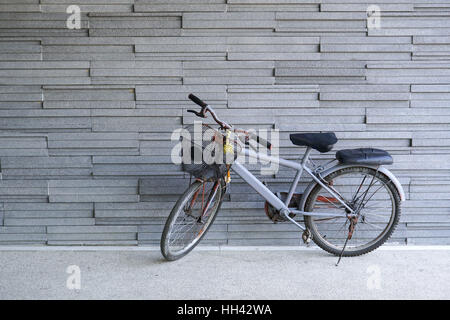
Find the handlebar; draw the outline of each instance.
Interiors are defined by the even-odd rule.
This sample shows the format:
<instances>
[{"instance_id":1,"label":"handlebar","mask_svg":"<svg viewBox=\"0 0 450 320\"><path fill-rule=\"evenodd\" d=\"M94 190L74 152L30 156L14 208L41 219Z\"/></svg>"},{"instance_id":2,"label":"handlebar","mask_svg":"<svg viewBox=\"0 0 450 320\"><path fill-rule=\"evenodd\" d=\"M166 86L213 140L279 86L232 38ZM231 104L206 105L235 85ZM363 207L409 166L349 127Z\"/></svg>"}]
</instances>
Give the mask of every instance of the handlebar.
<instances>
[{"instance_id":1,"label":"handlebar","mask_svg":"<svg viewBox=\"0 0 450 320\"><path fill-rule=\"evenodd\" d=\"M188 98L198 105L201 106L201 111L199 112L192 110L186 110L189 112L193 113L199 117L203 118L207 118L207 117L206 113L209 112L212 116L216 123L223 129L231 129L231 126L224 122L219 119L215 113L213 109L200 99L191 93L192 94L189 94Z\"/></svg>"},{"instance_id":2,"label":"handlebar","mask_svg":"<svg viewBox=\"0 0 450 320\"><path fill-rule=\"evenodd\" d=\"M249 136L249 138L255 140L256 142L270 150L271 150L272 146L270 142L260 137L253 133L250 133Z\"/></svg>"},{"instance_id":3,"label":"handlebar","mask_svg":"<svg viewBox=\"0 0 450 320\"><path fill-rule=\"evenodd\" d=\"M191 94L193 93L189 94L188 98L201 107L202 107L202 109L208 106L206 103L193 94Z\"/></svg>"},{"instance_id":4,"label":"handlebar","mask_svg":"<svg viewBox=\"0 0 450 320\"><path fill-rule=\"evenodd\" d=\"M197 116L203 118L207 118L206 112L209 112L212 116L216 123L223 129L231 129L231 126L224 122L219 119L212 108L198 97L191 93L187 97L202 108L200 112L193 110L186 110L189 112L193 113ZM270 142L260 137L253 133L249 133L243 130L234 130L239 131L246 134L247 138L255 140L258 143L270 150L272 146Z\"/></svg>"},{"instance_id":5,"label":"handlebar","mask_svg":"<svg viewBox=\"0 0 450 320\"><path fill-rule=\"evenodd\" d=\"M201 107L201 111L199 112L198 112L194 110L186 110L189 112L193 113L197 116L202 118L206 118L206 108L208 108L208 105L200 99L191 93L192 94L189 94L188 98Z\"/></svg>"}]
</instances>

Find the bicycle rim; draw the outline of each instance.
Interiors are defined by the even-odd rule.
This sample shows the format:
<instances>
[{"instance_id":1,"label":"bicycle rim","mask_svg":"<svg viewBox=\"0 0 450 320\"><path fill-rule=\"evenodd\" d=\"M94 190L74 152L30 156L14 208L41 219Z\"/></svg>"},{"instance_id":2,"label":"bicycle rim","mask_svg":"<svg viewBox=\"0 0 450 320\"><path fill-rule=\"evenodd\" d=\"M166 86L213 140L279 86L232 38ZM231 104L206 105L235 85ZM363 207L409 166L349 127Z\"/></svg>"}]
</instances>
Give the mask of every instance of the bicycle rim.
<instances>
[{"instance_id":1,"label":"bicycle rim","mask_svg":"<svg viewBox=\"0 0 450 320\"><path fill-rule=\"evenodd\" d=\"M359 213L357 223L347 244L344 255L356 255L363 254L375 249L387 240L392 233L398 221L399 214L398 198L389 179L372 169L361 167L352 167L339 170L330 174L325 179L331 186L336 191L344 198L347 204ZM327 251L336 254L340 253L349 234L350 220L345 217L323 218L311 216L304 219L312 233L314 242ZM345 208L322 187L318 184L312 191L306 202L305 210L323 212L349 213Z\"/></svg>"},{"instance_id":2,"label":"bicycle rim","mask_svg":"<svg viewBox=\"0 0 450 320\"><path fill-rule=\"evenodd\" d=\"M219 207L222 193L222 187L220 182L196 182L191 186L174 207L175 211L169 216L167 233L165 238L166 244L166 249L169 256L176 257L180 257L186 254L196 246L209 228L214 219Z\"/></svg>"}]
</instances>

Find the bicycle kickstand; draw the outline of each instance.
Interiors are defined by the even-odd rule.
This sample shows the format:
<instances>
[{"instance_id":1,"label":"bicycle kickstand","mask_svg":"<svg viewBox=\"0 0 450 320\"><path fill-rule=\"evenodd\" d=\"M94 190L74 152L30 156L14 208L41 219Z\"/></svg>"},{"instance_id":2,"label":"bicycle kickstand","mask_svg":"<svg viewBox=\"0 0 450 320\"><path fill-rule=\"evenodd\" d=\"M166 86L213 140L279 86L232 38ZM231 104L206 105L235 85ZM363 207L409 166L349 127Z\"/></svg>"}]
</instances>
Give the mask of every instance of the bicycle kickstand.
<instances>
[{"instance_id":1,"label":"bicycle kickstand","mask_svg":"<svg viewBox=\"0 0 450 320\"><path fill-rule=\"evenodd\" d=\"M353 217L348 219L350 220L350 222L348 234L347 238L345 242L342 250L339 256L339 258L335 266L337 267L339 264L343 256L343 254L347 245L348 242L352 237L356 223L357 223L357 218Z\"/></svg>"}]
</instances>

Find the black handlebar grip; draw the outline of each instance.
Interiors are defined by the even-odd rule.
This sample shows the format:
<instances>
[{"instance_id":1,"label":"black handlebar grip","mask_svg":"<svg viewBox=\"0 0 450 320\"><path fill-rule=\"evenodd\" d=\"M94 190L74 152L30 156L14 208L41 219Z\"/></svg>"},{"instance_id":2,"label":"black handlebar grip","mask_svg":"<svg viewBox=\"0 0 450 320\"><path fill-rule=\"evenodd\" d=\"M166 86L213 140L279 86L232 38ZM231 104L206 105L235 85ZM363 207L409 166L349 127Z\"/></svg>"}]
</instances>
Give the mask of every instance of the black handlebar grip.
<instances>
[{"instance_id":1,"label":"black handlebar grip","mask_svg":"<svg viewBox=\"0 0 450 320\"><path fill-rule=\"evenodd\" d=\"M260 137L255 134L250 134L250 138L251 138L257 142L258 143L270 150L271 150L272 146L270 142Z\"/></svg>"},{"instance_id":2,"label":"black handlebar grip","mask_svg":"<svg viewBox=\"0 0 450 320\"><path fill-rule=\"evenodd\" d=\"M189 94L188 98L198 105L202 107L203 108L207 106L207 104L200 99L198 97L191 93L192 94Z\"/></svg>"}]
</instances>

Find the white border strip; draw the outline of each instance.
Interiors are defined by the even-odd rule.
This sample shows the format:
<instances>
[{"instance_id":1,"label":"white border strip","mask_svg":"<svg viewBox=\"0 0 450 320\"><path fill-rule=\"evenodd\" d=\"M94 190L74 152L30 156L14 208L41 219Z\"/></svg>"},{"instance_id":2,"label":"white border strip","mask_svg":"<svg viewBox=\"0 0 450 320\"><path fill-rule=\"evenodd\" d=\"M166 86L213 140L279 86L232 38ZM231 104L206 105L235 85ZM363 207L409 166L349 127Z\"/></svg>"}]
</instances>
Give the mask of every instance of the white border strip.
<instances>
[{"instance_id":1,"label":"white border strip","mask_svg":"<svg viewBox=\"0 0 450 320\"><path fill-rule=\"evenodd\" d=\"M0 251L158 251L160 250L159 246L29 246L9 245L7 246L0 246ZM302 251L321 250L317 247L292 246L200 246L195 249L197 251ZM450 245L433 245L423 246L405 245L401 246L395 245L386 245L376 249L380 251L450 251Z\"/></svg>"}]
</instances>

